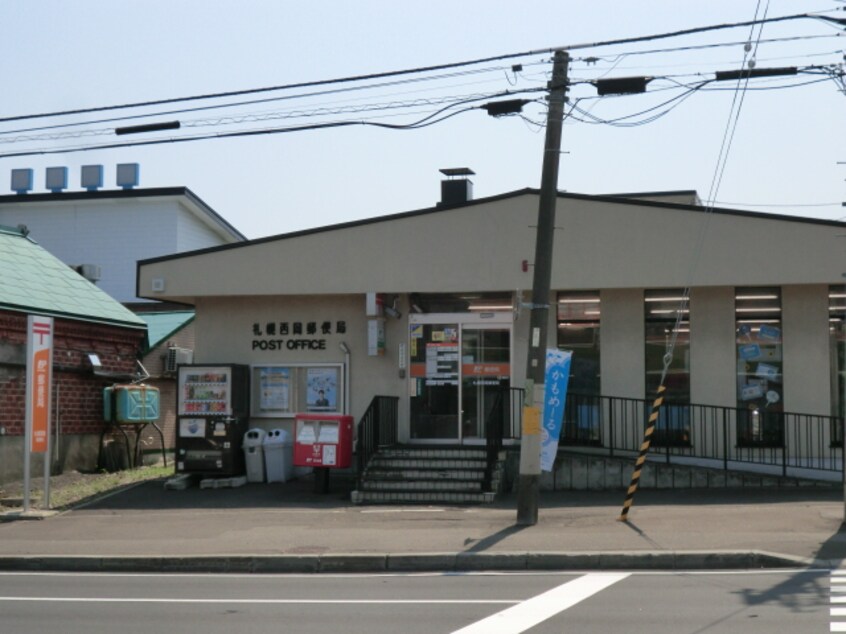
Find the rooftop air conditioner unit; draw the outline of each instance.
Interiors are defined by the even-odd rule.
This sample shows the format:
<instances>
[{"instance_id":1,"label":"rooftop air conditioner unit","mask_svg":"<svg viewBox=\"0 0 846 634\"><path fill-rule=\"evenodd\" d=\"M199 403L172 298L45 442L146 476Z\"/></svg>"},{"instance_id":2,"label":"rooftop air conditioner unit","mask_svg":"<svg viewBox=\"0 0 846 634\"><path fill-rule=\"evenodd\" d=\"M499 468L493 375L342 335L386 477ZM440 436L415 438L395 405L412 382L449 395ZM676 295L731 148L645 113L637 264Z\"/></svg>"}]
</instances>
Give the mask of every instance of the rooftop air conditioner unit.
<instances>
[{"instance_id":1,"label":"rooftop air conditioner unit","mask_svg":"<svg viewBox=\"0 0 846 634\"><path fill-rule=\"evenodd\" d=\"M193 362L193 350L184 348L174 347L169 347L165 362L165 373L175 373L179 365L190 364Z\"/></svg>"},{"instance_id":2,"label":"rooftop air conditioner unit","mask_svg":"<svg viewBox=\"0 0 846 634\"><path fill-rule=\"evenodd\" d=\"M101 267L93 264L82 264L75 267L75 268L78 273L90 282L95 283L101 279Z\"/></svg>"}]
</instances>

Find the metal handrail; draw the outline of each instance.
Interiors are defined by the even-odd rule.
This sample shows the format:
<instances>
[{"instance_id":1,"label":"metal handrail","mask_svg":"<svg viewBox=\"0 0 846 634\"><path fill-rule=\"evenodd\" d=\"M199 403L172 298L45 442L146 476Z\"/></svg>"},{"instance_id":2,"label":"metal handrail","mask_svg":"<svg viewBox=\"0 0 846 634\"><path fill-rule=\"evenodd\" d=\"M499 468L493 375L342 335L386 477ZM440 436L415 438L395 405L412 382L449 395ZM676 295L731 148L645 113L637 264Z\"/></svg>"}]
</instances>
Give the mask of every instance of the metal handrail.
<instances>
[{"instance_id":1,"label":"metal handrail","mask_svg":"<svg viewBox=\"0 0 846 634\"><path fill-rule=\"evenodd\" d=\"M365 470L370 460L380 447L393 445L397 443L398 433L398 409L399 397L376 395L372 400L368 408L358 423L356 448L358 477L360 485Z\"/></svg>"},{"instance_id":2,"label":"metal handrail","mask_svg":"<svg viewBox=\"0 0 846 634\"><path fill-rule=\"evenodd\" d=\"M729 469L751 464L765 466L784 475L805 470L840 472L843 468L842 447L843 417L747 409L676 402L666 400L662 406L651 442L650 457L661 456L666 462L685 463ZM562 449L615 456L636 455L643 440L644 427L651 404L650 400L583 394L568 394L559 445Z\"/></svg>"}]
</instances>

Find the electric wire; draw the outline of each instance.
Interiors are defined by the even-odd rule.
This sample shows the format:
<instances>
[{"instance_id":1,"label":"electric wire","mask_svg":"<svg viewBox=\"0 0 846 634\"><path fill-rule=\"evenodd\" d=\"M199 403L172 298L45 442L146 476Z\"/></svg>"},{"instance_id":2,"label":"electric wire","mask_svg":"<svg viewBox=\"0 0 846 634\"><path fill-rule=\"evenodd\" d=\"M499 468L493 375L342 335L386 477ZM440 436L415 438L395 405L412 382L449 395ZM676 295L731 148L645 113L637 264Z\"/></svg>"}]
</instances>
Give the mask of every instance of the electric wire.
<instances>
[{"instance_id":1,"label":"electric wire","mask_svg":"<svg viewBox=\"0 0 846 634\"><path fill-rule=\"evenodd\" d=\"M155 117L169 116L225 108L293 100L321 96L334 95L348 92L368 90L457 77L499 71L506 67L495 67L438 75L430 77L414 78L360 86L346 86L341 88L265 98L194 107L165 110L160 111L83 121L34 127L12 130L0 131L0 135L38 131L88 125L96 125Z\"/></svg>"},{"instance_id":2,"label":"electric wire","mask_svg":"<svg viewBox=\"0 0 846 634\"><path fill-rule=\"evenodd\" d=\"M558 50L578 50L667 39L688 35L756 25L805 19L837 20L819 15L800 13L765 19L761 21L749 21L702 26L662 33L576 44L505 54L470 60L398 70L295 83L266 87L136 102L114 105L21 115L0 118L0 123L50 117L54 117L150 106L213 99L311 87L360 82L365 81L459 68L541 54L548 54Z\"/></svg>"},{"instance_id":3,"label":"electric wire","mask_svg":"<svg viewBox=\"0 0 846 634\"><path fill-rule=\"evenodd\" d=\"M130 142L120 142L90 146L81 146L52 149L46 149L0 154L0 158L5 158L40 155L50 155L95 149L112 149L159 145L167 143L176 143L210 139L221 139L296 132L356 126L367 126L393 130L414 130L424 128L444 121L460 114L477 109L480 106L468 107L451 112L446 111L460 104L450 104L410 124L393 124L364 120L344 120L277 128L237 131L233 132L154 139ZM498 96L514 95L507 91ZM461 103L471 102L480 100L475 98Z\"/></svg>"},{"instance_id":4,"label":"electric wire","mask_svg":"<svg viewBox=\"0 0 846 634\"><path fill-rule=\"evenodd\" d=\"M675 324L667 344L664 359L664 365L659 385L663 385L670 367L681 324L689 305L691 288L695 271L699 264L708 228L713 215L714 205L723 177L736 130L750 77L749 72L745 76L738 80L729 112L729 116L722 140L717 162L706 201L704 219L697 236L687 276L686 285L682 292L682 298L676 311ZM755 58L769 7L769 0L764 10L764 20L757 22L761 1L757 1L755 12L755 19L750 28L750 42L753 38L756 24L758 28L758 37L753 51L750 45L744 46L744 53L741 68L751 68L755 65L750 63ZM752 53L751 59L748 55L751 49Z\"/></svg>"},{"instance_id":5,"label":"electric wire","mask_svg":"<svg viewBox=\"0 0 846 634\"><path fill-rule=\"evenodd\" d=\"M409 101L354 105L332 108L325 107L305 110L276 111L258 114L252 113L224 116L212 119L181 120L181 128L195 128L280 120L378 112L382 111L415 108L424 106L441 105L445 103L462 103L472 100L490 99L505 96L504 92L496 93L477 93L470 95L456 95L438 98L420 98ZM112 135L115 131L111 128L101 128L101 129L19 136L0 139L0 145L36 141L50 141L95 136ZM512 95L539 92L541 88L532 88L522 90L510 91L506 94Z\"/></svg>"},{"instance_id":6,"label":"electric wire","mask_svg":"<svg viewBox=\"0 0 846 634\"><path fill-rule=\"evenodd\" d=\"M806 203L758 203L719 201L713 201L714 205L730 207L753 207L776 208L804 208L842 206L841 202Z\"/></svg>"},{"instance_id":7,"label":"electric wire","mask_svg":"<svg viewBox=\"0 0 846 634\"><path fill-rule=\"evenodd\" d=\"M748 40L742 41L722 42L705 44L682 46L658 49L654 49L639 51L630 51L622 52L612 56L594 56L578 58L574 58L574 61L596 64L598 60L610 62L619 61L627 57L655 54L664 54L670 52L680 52L716 48L743 46ZM824 38L828 39L840 36L829 34L827 35L813 35L782 37L763 40L759 43L777 43Z\"/></svg>"}]
</instances>

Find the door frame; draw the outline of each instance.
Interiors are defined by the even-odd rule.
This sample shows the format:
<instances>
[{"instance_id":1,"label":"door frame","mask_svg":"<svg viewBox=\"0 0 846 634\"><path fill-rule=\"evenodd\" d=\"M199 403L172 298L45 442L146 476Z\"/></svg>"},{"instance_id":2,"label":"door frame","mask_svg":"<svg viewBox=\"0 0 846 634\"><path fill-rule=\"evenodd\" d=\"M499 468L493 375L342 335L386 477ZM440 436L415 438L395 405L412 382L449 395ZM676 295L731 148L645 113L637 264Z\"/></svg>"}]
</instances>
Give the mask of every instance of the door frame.
<instances>
[{"instance_id":1,"label":"door frame","mask_svg":"<svg viewBox=\"0 0 846 634\"><path fill-rule=\"evenodd\" d=\"M465 328L474 329L509 329L509 381L513 386L514 378L514 311L475 312L445 313L409 313L407 333L407 344L411 350L411 327L415 325L456 324L458 331L458 346L460 355L463 344L463 332ZM457 402L458 406L458 437L453 439L412 438L411 403L412 393L408 390L406 396L409 415L409 444L484 445L486 441L484 437L463 438L463 412L461 405L463 397L462 364L459 358L458 369Z\"/></svg>"}]
</instances>

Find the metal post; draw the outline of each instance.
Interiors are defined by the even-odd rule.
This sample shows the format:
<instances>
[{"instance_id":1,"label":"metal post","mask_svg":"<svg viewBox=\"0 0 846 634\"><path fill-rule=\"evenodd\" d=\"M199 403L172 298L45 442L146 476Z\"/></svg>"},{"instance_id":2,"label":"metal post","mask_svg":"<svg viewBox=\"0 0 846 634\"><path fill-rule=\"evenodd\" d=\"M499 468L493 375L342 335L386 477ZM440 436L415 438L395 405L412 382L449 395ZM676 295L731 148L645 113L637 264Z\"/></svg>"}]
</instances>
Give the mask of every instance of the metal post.
<instances>
[{"instance_id":1,"label":"metal post","mask_svg":"<svg viewBox=\"0 0 846 634\"><path fill-rule=\"evenodd\" d=\"M722 426L723 432L723 442L724 464L724 471L728 471L729 451L728 424L728 411L725 407L721 409L723 413L722 416L723 422Z\"/></svg>"},{"instance_id":2,"label":"metal post","mask_svg":"<svg viewBox=\"0 0 846 634\"><path fill-rule=\"evenodd\" d=\"M560 152L564 106L567 88L568 53L564 51L555 51L552 78L549 83L548 111L537 226L527 368L526 392L535 408L543 412L545 368L552 261ZM537 523L540 473L540 434L538 429L528 427L525 423L521 435L521 447L517 501L517 525L533 525Z\"/></svg>"}]
</instances>

